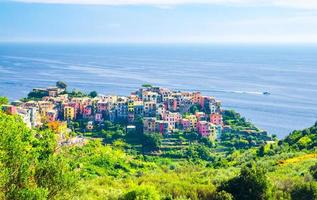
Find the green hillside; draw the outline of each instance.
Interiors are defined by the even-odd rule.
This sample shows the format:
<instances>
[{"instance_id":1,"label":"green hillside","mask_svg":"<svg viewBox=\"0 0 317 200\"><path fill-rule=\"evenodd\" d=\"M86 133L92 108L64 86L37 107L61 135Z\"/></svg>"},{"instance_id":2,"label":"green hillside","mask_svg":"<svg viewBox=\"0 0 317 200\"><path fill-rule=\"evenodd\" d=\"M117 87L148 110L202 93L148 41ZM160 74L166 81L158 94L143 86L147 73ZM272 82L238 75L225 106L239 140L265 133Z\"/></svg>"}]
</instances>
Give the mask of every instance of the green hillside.
<instances>
[{"instance_id":1,"label":"green hillside","mask_svg":"<svg viewBox=\"0 0 317 200\"><path fill-rule=\"evenodd\" d=\"M162 138L145 135L136 140L131 141L131 135L126 135L120 126L108 123L105 131L97 131L85 134L87 140L85 145L66 145L61 147L58 143L60 137L47 128L40 130L31 130L27 128L19 117L0 113L0 189L0 199L110 199L131 200L136 199L151 200L162 199L166 200L175 199L209 200L288 199L305 199L309 200L317 198L317 172L316 146L316 125L302 131L295 131L284 140L267 143L254 135L247 135L233 130L221 143L211 143L184 133L178 133L168 138ZM247 127L259 132L252 124L242 124L240 117L225 118L226 124L230 120L231 126L241 130ZM246 140L245 146L230 144L230 136L237 141ZM70 138L80 133L70 133Z\"/></svg>"}]
</instances>

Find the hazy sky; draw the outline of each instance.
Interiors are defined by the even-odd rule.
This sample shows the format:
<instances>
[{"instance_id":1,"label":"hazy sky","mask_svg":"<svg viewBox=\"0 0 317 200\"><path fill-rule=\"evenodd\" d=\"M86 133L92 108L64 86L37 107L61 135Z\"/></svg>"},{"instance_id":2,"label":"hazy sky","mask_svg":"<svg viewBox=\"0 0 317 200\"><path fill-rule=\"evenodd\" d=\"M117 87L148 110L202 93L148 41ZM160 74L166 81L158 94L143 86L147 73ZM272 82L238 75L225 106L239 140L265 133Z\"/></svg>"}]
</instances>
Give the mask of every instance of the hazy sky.
<instances>
[{"instance_id":1,"label":"hazy sky","mask_svg":"<svg viewBox=\"0 0 317 200\"><path fill-rule=\"evenodd\" d=\"M85 42L180 42L239 42L301 43L317 43L317 0L311 0L0 0L0 41L16 41Z\"/></svg>"}]
</instances>

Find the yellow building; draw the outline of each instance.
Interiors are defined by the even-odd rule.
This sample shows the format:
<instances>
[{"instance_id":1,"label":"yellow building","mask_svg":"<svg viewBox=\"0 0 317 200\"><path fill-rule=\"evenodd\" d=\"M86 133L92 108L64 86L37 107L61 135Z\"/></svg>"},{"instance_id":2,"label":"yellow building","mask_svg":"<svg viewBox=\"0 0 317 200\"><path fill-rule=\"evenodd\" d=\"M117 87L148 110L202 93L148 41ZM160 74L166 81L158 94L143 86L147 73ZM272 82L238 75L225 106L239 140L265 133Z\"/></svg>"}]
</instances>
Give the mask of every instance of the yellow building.
<instances>
[{"instance_id":1,"label":"yellow building","mask_svg":"<svg viewBox=\"0 0 317 200\"><path fill-rule=\"evenodd\" d=\"M131 101L131 99L128 103L128 111L130 112L134 112L134 101Z\"/></svg>"},{"instance_id":2,"label":"yellow building","mask_svg":"<svg viewBox=\"0 0 317 200\"><path fill-rule=\"evenodd\" d=\"M216 125L215 125L211 123L209 123L210 136L209 134L209 136L210 140L214 141L216 139L217 135L217 129Z\"/></svg>"},{"instance_id":3,"label":"yellow building","mask_svg":"<svg viewBox=\"0 0 317 200\"><path fill-rule=\"evenodd\" d=\"M75 112L74 108L69 106L65 106L64 109L64 119L66 120L70 119L68 120L73 120L75 117Z\"/></svg>"},{"instance_id":4,"label":"yellow building","mask_svg":"<svg viewBox=\"0 0 317 200\"><path fill-rule=\"evenodd\" d=\"M196 128L197 122L197 117L194 115L188 115L187 117L186 115L186 120L187 118L190 122L190 124L192 128Z\"/></svg>"}]
</instances>

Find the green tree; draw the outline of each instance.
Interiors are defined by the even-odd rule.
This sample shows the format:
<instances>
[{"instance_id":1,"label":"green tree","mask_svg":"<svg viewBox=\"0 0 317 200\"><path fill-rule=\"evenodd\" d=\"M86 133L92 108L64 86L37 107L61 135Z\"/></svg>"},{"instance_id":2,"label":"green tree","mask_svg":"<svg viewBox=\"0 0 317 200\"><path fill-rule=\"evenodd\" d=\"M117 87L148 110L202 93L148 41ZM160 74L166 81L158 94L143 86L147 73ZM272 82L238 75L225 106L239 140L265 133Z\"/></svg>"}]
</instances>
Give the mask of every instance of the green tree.
<instances>
[{"instance_id":1,"label":"green tree","mask_svg":"<svg viewBox=\"0 0 317 200\"><path fill-rule=\"evenodd\" d=\"M251 167L242 167L240 175L224 183L220 188L220 189L228 192L232 194L235 200L264 200L269 198L269 189L270 189L268 180L267 179L266 175L263 169L259 168Z\"/></svg>"},{"instance_id":2,"label":"green tree","mask_svg":"<svg viewBox=\"0 0 317 200\"><path fill-rule=\"evenodd\" d=\"M192 106L191 106L189 110L189 111L191 114L195 114L197 112L201 111L202 109L201 105L197 104L196 104Z\"/></svg>"},{"instance_id":3,"label":"green tree","mask_svg":"<svg viewBox=\"0 0 317 200\"><path fill-rule=\"evenodd\" d=\"M260 147L258 150L258 156L262 157L266 155L270 151L271 147L271 145L269 144L265 144L261 146Z\"/></svg>"},{"instance_id":4,"label":"green tree","mask_svg":"<svg viewBox=\"0 0 317 200\"><path fill-rule=\"evenodd\" d=\"M48 92L46 91L30 91L32 92L28 93L28 99L40 100L41 99L46 96L48 96Z\"/></svg>"},{"instance_id":5,"label":"green tree","mask_svg":"<svg viewBox=\"0 0 317 200\"><path fill-rule=\"evenodd\" d=\"M95 91L93 91L89 93L89 97L94 98L98 96L98 93Z\"/></svg>"},{"instance_id":6,"label":"green tree","mask_svg":"<svg viewBox=\"0 0 317 200\"><path fill-rule=\"evenodd\" d=\"M317 181L317 162L316 164L310 167L310 172L316 181Z\"/></svg>"},{"instance_id":7,"label":"green tree","mask_svg":"<svg viewBox=\"0 0 317 200\"><path fill-rule=\"evenodd\" d=\"M210 151L210 149L205 146L201 145L193 145L189 147L188 147L184 154L185 154L186 157L192 159L201 159L207 161L213 161L214 159Z\"/></svg>"},{"instance_id":8,"label":"green tree","mask_svg":"<svg viewBox=\"0 0 317 200\"><path fill-rule=\"evenodd\" d=\"M308 184L296 185L294 188L291 192L291 199L294 200L313 200L317 199L317 189L316 184L310 183L306 183Z\"/></svg>"},{"instance_id":9,"label":"green tree","mask_svg":"<svg viewBox=\"0 0 317 200\"><path fill-rule=\"evenodd\" d=\"M212 199L213 200L233 200L233 196L229 193L228 193L225 191L219 191L221 192L217 192Z\"/></svg>"},{"instance_id":10,"label":"green tree","mask_svg":"<svg viewBox=\"0 0 317 200\"><path fill-rule=\"evenodd\" d=\"M148 151L158 150L160 148L161 144L161 140L162 136L160 134L156 133L153 133L149 134L144 134L143 137L142 146L144 150L150 150Z\"/></svg>"},{"instance_id":11,"label":"green tree","mask_svg":"<svg viewBox=\"0 0 317 200\"><path fill-rule=\"evenodd\" d=\"M87 95L87 94L76 89L73 89L73 91L69 93L68 92L69 97L86 97Z\"/></svg>"},{"instance_id":12,"label":"green tree","mask_svg":"<svg viewBox=\"0 0 317 200\"><path fill-rule=\"evenodd\" d=\"M158 200L160 199L160 195L159 194L153 187L145 186L140 186L134 189L133 189L123 196L122 200Z\"/></svg>"},{"instance_id":13,"label":"green tree","mask_svg":"<svg viewBox=\"0 0 317 200\"><path fill-rule=\"evenodd\" d=\"M154 87L150 84L143 84L142 87L147 88L151 88Z\"/></svg>"},{"instance_id":14,"label":"green tree","mask_svg":"<svg viewBox=\"0 0 317 200\"><path fill-rule=\"evenodd\" d=\"M55 156L50 156L48 159L41 161L37 167L36 166L35 176L35 180L38 186L42 188L47 188L48 194L47 198L50 199L54 199L57 195L61 195L61 193L66 192L68 193L73 190L77 179L75 174L70 172L70 167L67 161L61 156L57 156L53 155Z\"/></svg>"},{"instance_id":15,"label":"green tree","mask_svg":"<svg viewBox=\"0 0 317 200\"><path fill-rule=\"evenodd\" d=\"M36 196L45 196L44 191L37 191L32 189L31 185L33 185L29 181L32 176L32 170L31 170L34 166L36 155L32 149L32 145L31 141L33 140L32 133L23 123L19 117L15 116L10 116L0 113L0 164L1 168L0 173L1 180L0 184L1 190L4 194L4 199L22 199L25 197L32 198ZM40 195L35 193L41 193Z\"/></svg>"},{"instance_id":16,"label":"green tree","mask_svg":"<svg viewBox=\"0 0 317 200\"><path fill-rule=\"evenodd\" d=\"M71 172L65 163L58 160L51 160L55 156L56 142L53 132L47 131L41 131L28 129L19 116L11 116L0 112L0 164L1 168L0 173L0 190L4 199L13 199L17 200L32 199L44 199L51 198L64 192L66 188L74 186L67 180ZM51 193L52 189L56 192ZM65 186L65 182L67 182L67 187ZM50 184L42 184L45 182ZM59 187L59 190L54 189Z\"/></svg>"},{"instance_id":17,"label":"green tree","mask_svg":"<svg viewBox=\"0 0 317 200\"><path fill-rule=\"evenodd\" d=\"M192 143L192 142L197 140L199 136L198 133L191 131L189 132L185 132L184 134L185 138L189 140L190 143Z\"/></svg>"},{"instance_id":18,"label":"green tree","mask_svg":"<svg viewBox=\"0 0 317 200\"><path fill-rule=\"evenodd\" d=\"M57 83L56 81L56 87L63 89L66 89L67 88L67 84L66 83L62 81L58 81Z\"/></svg>"},{"instance_id":19,"label":"green tree","mask_svg":"<svg viewBox=\"0 0 317 200\"><path fill-rule=\"evenodd\" d=\"M0 107L2 105L9 104L9 101L7 97L0 96Z\"/></svg>"}]
</instances>

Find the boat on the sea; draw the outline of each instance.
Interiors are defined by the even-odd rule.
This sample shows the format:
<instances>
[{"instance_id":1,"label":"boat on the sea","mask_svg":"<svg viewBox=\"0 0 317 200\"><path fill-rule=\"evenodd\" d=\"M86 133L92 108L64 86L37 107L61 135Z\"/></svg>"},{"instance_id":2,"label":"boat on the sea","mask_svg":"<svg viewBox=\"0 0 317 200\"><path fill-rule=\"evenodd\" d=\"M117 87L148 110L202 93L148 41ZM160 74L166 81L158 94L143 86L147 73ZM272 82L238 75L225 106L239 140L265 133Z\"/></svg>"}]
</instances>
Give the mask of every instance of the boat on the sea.
<instances>
[{"instance_id":1,"label":"boat on the sea","mask_svg":"<svg viewBox=\"0 0 317 200\"><path fill-rule=\"evenodd\" d=\"M272 93L265 91L267 92L263 92L263 95L270 95Z\"/></svg>"}]
</instances>

